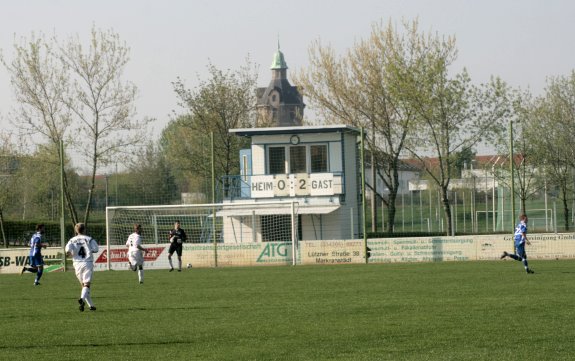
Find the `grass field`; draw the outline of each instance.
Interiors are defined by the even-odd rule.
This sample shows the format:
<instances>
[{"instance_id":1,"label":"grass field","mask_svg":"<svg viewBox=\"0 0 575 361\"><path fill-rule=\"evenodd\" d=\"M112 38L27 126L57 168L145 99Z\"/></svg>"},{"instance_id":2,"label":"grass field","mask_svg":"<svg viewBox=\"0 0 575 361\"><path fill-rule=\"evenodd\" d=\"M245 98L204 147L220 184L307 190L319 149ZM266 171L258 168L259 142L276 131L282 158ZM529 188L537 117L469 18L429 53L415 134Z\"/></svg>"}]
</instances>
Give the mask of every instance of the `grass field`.
<instances>
[{"instance_id":1,"label":"grass field","mask_svg":"<svg viewBox=\"0 0 575 361\"><path fill-rule=\"evenodd\" d=\"M73 272L45 274L41 286L33 287L33 274L0 276L0 360L339 360L573 360L575 355L575 261L531 261L536 274L527 275L518 261L485 262L361 265L338 266L193 269L182 272L146 271L145 284L139 286L136 274L129 271L95 273L92 295L98 311L80 313L76 305L80 290Z\"/></svg>"}]
</instances>

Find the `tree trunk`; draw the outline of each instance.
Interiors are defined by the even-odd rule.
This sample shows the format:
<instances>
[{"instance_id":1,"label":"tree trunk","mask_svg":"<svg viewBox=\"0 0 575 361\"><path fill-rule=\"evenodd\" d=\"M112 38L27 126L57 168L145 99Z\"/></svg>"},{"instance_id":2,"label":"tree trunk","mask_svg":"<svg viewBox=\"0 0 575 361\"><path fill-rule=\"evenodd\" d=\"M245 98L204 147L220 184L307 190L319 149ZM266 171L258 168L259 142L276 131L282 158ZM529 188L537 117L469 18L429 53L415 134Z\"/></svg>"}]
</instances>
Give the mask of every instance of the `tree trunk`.
<instances>
[{"instance_id":1,"label":"tree trunk","mask_svg":"<svg viewBox=\"0 0 575 361\"><path fill-rule=\"evenodd\" d=\"M86 204L84 216L84 223L87 227L89 219L91 208L93 195L95 187L96 174L97 170L97 163L98 159L96 155L97 153L97 141L95 141L93 148L92 166L91 175L91 180L90 187L88 191L88 198Z\"/></svg>"},{"instance_id":2,"label":"tree trunk","mask_svg":"<svg viewBox=\"0 0 575 361\"><path fill-rule=\"evenodd\" d=\"M519 215L526 214L527 214L526 205L526 197L525 197L523 192L522 191L520 203L521 203L521 208L519 214Z\"/></svg>"},{"instance_id":3,"label":"tree trunk","mask_svg":"<svg viewBox=\"0 0 575 361\"><path fill-rule=\"evenodd\" d=\"M569 231L570 227L569 226L569 212L567 196L567 192L566 188L562 187L562 200L564 212L565 232Z\"/></svg>"},{"instance_id":4,"label":"tree trunk","mask_svg":"<svg viewBox=\"0 0 575 361\"><path fill-rule=\"evenodd\" d=\"M2 209L0 207L0 228L3 242L4 248L7 248L8 246L4 228L4 222Z\"/></svg>"},{"instance_id":5,"label":"tree trunk","mask_svg":"<svg viewBox=\"0 0 575 361\"><path fill-rule=\"evenodd\" d=\"M391 190L389 196L388 213L387 232L391 234L395 233L394 232L395 226L396 206L397 192Z\"/></svg>"},{"instance_id":6,"label":"tree trunk","mask_svg":"<svg viewBox=\"0 0 575 361\"><path fill-rule=\"evenodd\" d=\"M64 195L66 203L67 206L70 213L70 216L73 227L77 222L78 224L78 218L76 209L72 201L72 199L69 191L67 179L66 175L64 173Z\"/></svg>"},{"instance_id":7,"label":"tree trunk","mask_svg":"<svg viewBox=\"0 0 575 361\"><path fill-rule=\"evenodd\" d=\"M390 181L388 187L389 191L388 202L388 217L387 232L393 234L395 230L395 218L397 211L396 206L396 202L399 189L399 176L398 172L397 159L392 163L392 168L393 168Z\"/></svg>"},{"instance_id":8,"label":"tree trunk","mask_svg":"<svg viewBox=\"0 0 575 361\"><path fill-rule=\"evenodd\" d=\"M372 232L377 232L377 188L376 179L377 181L376 174L376 163L375 156L373 151L371 151L371 171L372 169L371 176L372 191L371 204L371 214Z\"/></svg>"},{"instance_id":9,"label":"tree trunk","mask_svg":"<svg viewBox=\"0 0 575 361\"><path fill-rule=\"evenodd\" d=\"M450 205L448 197L448 191L446 185L445 187L441 187L441 194L445 217L447 224L447 236L451 236L453 234L452 223L452 217Z\"/></svg>"},{"instance_id":10,"label":"tree trunk","mask_svg":"<svg viewBox=\"0 0 575 361\"><path fill-rule=\"evenodd\" d=\"M63 172L63 188L64 196L70 215L73 227L78 221L77 212L73 203L72 198L70 194L67 177L65 171L61 169L60 171ZM64 164L63 160L64 154L60 151L60 147L58 147L58 153L61 164Z\"/></svg>"}]
</instances>

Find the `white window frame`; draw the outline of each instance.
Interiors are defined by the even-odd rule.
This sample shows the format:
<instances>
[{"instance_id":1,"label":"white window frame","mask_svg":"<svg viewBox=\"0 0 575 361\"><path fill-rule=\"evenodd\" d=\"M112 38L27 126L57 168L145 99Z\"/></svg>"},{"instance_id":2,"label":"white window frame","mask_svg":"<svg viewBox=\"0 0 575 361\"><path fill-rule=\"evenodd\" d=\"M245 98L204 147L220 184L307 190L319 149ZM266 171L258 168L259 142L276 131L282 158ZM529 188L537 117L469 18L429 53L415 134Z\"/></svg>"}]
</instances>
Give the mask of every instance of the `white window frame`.
<instances>
[{"instance_id":1,"label":"white window frame","mask_svg":"<svg viewBox=\"0 0 575 361\"><path fill-rule=\"evenodd\" d=\"M312 172L315 173L330 173L330 159L329 152L330 152L329 143L319 142L317 143L310 143L294 145L283 144L271 145L268 146L266 152L266 166L267 174L275 174L270 172L271 167L269 161L270 163L270 152L271 148L284 148L284 173L275 173L278 174L290 174L290 169L291 165L290 161L290 153L289 149L293 147L305 147L306 165L306 169L305 173L312 174L311 169L311 146L324 146L326 150L326 168L327 168L325 172Z\"/></svg>"}]
</instances>

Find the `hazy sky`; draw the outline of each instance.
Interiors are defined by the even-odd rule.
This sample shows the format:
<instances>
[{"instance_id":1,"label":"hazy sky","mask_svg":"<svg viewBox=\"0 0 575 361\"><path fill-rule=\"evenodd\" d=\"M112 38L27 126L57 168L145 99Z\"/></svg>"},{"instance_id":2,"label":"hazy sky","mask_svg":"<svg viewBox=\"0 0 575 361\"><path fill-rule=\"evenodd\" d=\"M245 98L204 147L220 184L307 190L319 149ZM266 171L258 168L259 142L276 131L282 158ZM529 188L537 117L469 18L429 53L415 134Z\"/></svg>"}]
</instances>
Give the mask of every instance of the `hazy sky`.
<instances>
[{"instance_id":1,"label":"hazy sky","mask_svg":"<svg viewBox=\"0 0 575 361\"><path fill-rule=\"evenodd\" d=\"M337 0L325 1L303 0L275 1L237 0L172 0L157 1L137 0L35 0L4 0L0 8L0 48L8 60L12 59L14 37L30 37L31 32L55 33L61 40L76 34L87 40L92 25L104 29L113 29L131 47L131 59L124 77L137 85L139 92L137 104L138 115L157 118L154 127L157 134L166 124L173 109L180 112L171 83L179 76L192 88L198 75L205 76L208 60L221 69L238 69L248 55L260 68L258 86L267 86L271 74L269 68L279 39L290 73L307 66L308 48L313 41L318 39L342 52L353 45L355 40L368 38L373 22L419 18L421 30L456 36L459 53L457 68L466 67L473 81L478 83L487 81L491 75L498 75L513 86L529 87L536 96L544 90L546 76L567 75L575 66L575 43L571 39L575 32L575 2L571 0L473 0L458 1L426 0ZM14 104L9 78L5 68L0 67L0 130L10 129L9 114Z\"/></svg>"}]
</instances>

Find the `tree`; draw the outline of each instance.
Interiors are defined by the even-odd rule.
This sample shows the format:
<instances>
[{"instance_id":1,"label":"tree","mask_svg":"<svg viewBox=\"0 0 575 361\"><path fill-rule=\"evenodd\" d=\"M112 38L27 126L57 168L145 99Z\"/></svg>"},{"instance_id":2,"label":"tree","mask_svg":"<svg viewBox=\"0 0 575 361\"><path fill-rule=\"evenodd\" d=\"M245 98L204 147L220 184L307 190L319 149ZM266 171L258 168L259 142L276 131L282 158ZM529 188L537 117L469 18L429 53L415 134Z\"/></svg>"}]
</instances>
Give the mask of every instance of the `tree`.
<instances>
[{"instance_id":1,"label":"tree","mask_svg":"<svg viewBox=\"0 0 575 361\"><path fill-rule=\"evenodd\" d=\"M422 61L425 54L425 35L419 33L417 21L403 23L403 34L389 22L386 26L380 23L373 25L370 38L360 41L343 56L337 57L334 49L329 46L324 46L317 40L309 49L310 67L296 75L295 80L302 88L303 92L327 123L343 123L368 129L367 143L371 157L372 179L371 183L374 195L379 194L388 209L387 231L393 233L395 224L396 200L399 189L399 160L404 151L406 137L411 130L415 115L410 105L401 79L413 71ZM376 190L375 176L376 172L383 181L389 193L385 197L383 190ZM372 229L376 223L376 205L372 197Z\"/></svg>"},{"instance_id":2,"label":"tree","mask_svg":"<svg viewBox=\"0 0 575 361\"><path fill-rule=\"evenodd\" d=\"M453 163L456 172L455 176L460 178L462 175L462 171L465 169L466 165L471 165L476 156L476 152L471 148L466 148L458 152L454 152L453 155L454 158Z\"/></svg>"},{"instance_id":3,"label":"tree","mask_svg":"<svg viewBox=\"0 0 575 361\"><path fill-rule=\"evenodd\" d=\"M89 45L85 48L78 37L68 39L65 43L61 44L56 37L33 36L30 42L23 41L24 45L15 45L15 58L10 64L3 60L4 64L10 73L17 100L19 104L17 119L34 133L43 135L52 144L59 145L60 141L66 141L68 147L83 156L90 168L91 180L84 210L83 222L88 224L96 173L100 167L117 158L141 141L144 128L150 119L134 120L136 88L132 83L122 81L123 72L129 60L129 49L113 31L103 31L92 28ZM72 223L77 223L79 219L70 194L66 179L64 189ZM53 147L60 153L60 146ZM59 160L65 155L59 153Z\"/></svg>"},{"instance_id":4,"label":"tree","mask_svg":"<svg viewBox=\"0 0 575 361\"><path fill-rule=\"evenodd\" d=\"M256 103L255 92L257 78L255 69L250 63L248 59L245 65L237 71L221 71L210 63L207 68L210 75L209 80L198 80L198 85L193 89L188 89L182 80L178 78L173 84L178 100L187 113L177 118L174 124L170 124L163 134L163 147L172 156L168 158L173 168L186 164L187 170L204 179L211 179L210 156L210 133L214 134L214 149L215 171L217 177L239 174L238 152L241 148L247 146L247 141L229 132L230 129L252 127L255 120L255 107ZM183 157L188 158L189 162L182 162Z\"/></svg>"},{"instance_id":5,"label":"tree","mask_svg":"<svg viewBox=\"0 0 575 361\"><path fill-rule=\"evenodd\" d=\"M403 87L406 91L411 105L417 117L417 130L411 134L407 147L412 155L419 160L422 167L438 187L441 195L448 234L453 234L451 209L448 189L451 179L454 175L456 158L452 155L458 152L467 152L479 143L502 130L502 122L508 110L502 97L504 84L497 79L479 87L472 84L466 69L451 76L449 69L457 57L454 37L442 38L436 36L427 36L421 63L403 78ZM435 155L435 160L430 159L429 154Z\"/></svg>"},{"instance_id":6,"label":"tree","mask_svg":"<svg viewBox=\"0 0 575 361\"><path fill-rule=\"evenodd\" d=\"M60 142L63 142L72 122L70 110L64 103L64 98L70 82L66 67L58 59L58 55L53 42L42 35L37 36L32 33L31 40L21 39L20 43L14 43L14 59L9 63L2 55L0 59L10 74L12 87L18 106L11 122L23 131L24 136L32 134L40 135L45 140L56 146L54 148L57 152L59 160L65 155L60 153ZM64 195L73 223L77 222L76 211L72 197L67 186L68 179L64 177Z\"/></svg>"},{"instance_id":7,"label":"tree","mask_svg":"<svg viewBox=\"0 0 575 361\"><path fill-rule=\"evenodd\" d=\"M191 119L192 115L180 115L171 121L163 130L160 141L160 149L162 156L166 161L169 166L170 173L174 176L180 190L186 192L193 190L200 193L209 194L209 186L206 181L211 179L211 169L210 158L211 148L209 136L206 132L199 132L195 130L194 122Z\"/></svg>"},{"instance_id":8,"label":"tree","mask_svg":"<svg viewBox=\"0 0 575 361\"><path fill-rule=\"evenodd\" d=\"M122 80L123 72L129 60L129 49L125 43L120 40L119 35L111 31L103 31L92 28L88 49L83 47L79 38L71 38L65 45L60 47L59 59L70 70L71 86L64 102L75 118L77 124L75 128L76 134L72 139L74 145L85 158L91 169L90 186L84 212L84 223L88 223L97 172L100 166L105 166L136 146L141 145L145 135L146 125L152 120L148 118L136 120L134 103L137 92L136 85Z\"/></svg>"},{"instance_id":9,"label":"tree","mask_svg":"<svg viewBox=\"0 0 575 361\"><path fill-rule=\"evenodd\" d=\"M18 156L17 147L13 142L10 134L0 132L0 234L4 247L8 246L4 226L4 220L5 210L11 203L15 201L15 189L18 183L17 179L14 175L18 166Z\"/></svg>"},{"instance_id":10,"label":"tree","mask_svg":"<svg viewBox=\"0 0 575 361\"><path fill-rule=\"evenodd\" d=\"M499 170L496 175L499 182L514 190L515 195L519 197L520 203L520 214L527 214L527 200L535 195L543 188L540 157L531 138L533 127L538 120L535 114L535 101L528 90L514 89L506 86L502 88L505 93L503 97L508 108L506 118L509 124L507 132L502 132L494 143L501 154L508 154L511 140L513 144L513 158L511 162L507 156L507 161L512 163L514 184L511 188L510 170Z\"/></svg>"},{"instance_id":11,"label":"tree","mask_svg":"<svg viewBox=\"0 0 575 361\"><path fill-rule=\"evenodd\" d=\"M167 163L158 146L150 142L146 147L140 150L129 167L129 173L134 201L133 205L168 204L172 204L180 199L174 176L171 172Z\"/></svg>"},{"instance_id":12,"label":"tree","mask_svg":"<svg viewBox=\"0 0 575 361\"><path fill-rule=\"evenodd\" d=\"M569 201L574 191L573 182L573 173L575 169L575 148L573 141L575 134L575 70L568 76L549 77L544 96L537 100L535 109L526 135L527 141L531 144L538 159L538 163L543 170L545 179L558 189L563 208L565 229L569 231L569 213Z\"/></svg>"}]
</instances>

